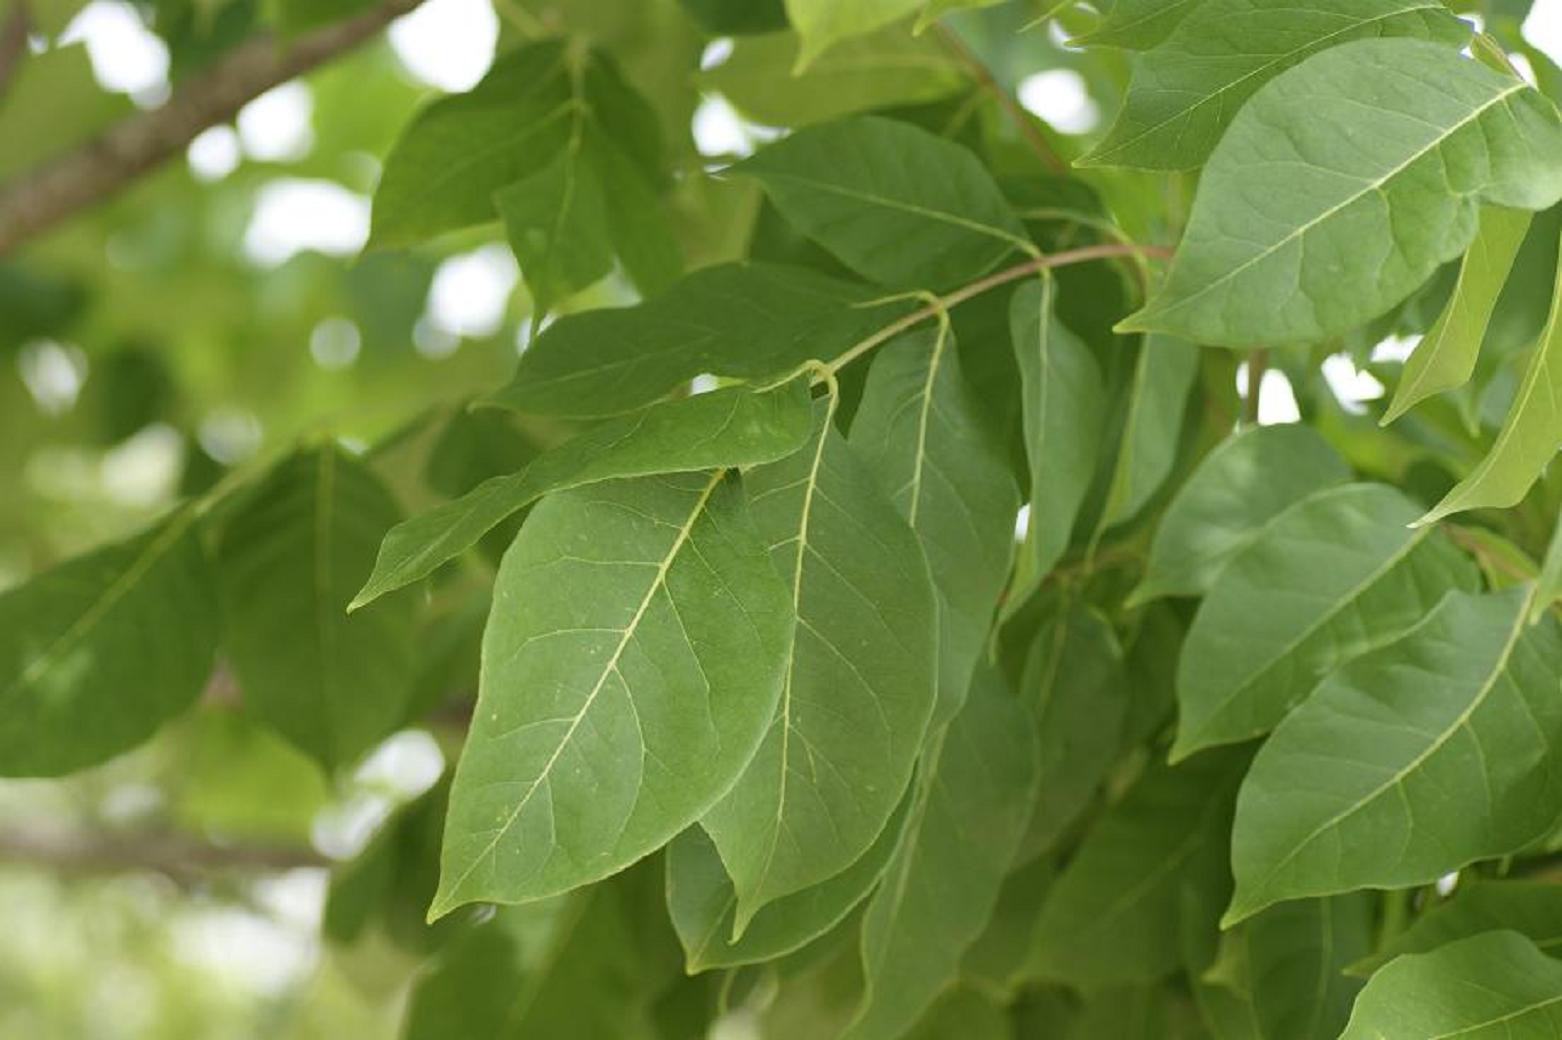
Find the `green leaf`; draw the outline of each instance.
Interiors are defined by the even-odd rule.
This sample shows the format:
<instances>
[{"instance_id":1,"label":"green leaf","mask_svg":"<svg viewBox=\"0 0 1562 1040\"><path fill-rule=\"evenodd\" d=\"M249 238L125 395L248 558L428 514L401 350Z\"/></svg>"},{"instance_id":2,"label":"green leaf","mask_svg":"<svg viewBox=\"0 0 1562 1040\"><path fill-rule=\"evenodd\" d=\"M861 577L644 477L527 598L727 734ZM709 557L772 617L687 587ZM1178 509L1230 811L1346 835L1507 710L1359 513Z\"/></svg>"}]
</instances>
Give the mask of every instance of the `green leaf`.
<instances>
[{"instance_id":1,"label":"green leaf","mask_svg":"<svg viewBox=\"0 0 1562 1040\"><path fill-rule=\"evenodd\" d=\"M1201 756L1179 767L1151 766L1128 793L1096 823L1049 893L1036 934L1030 970L1041 977L1091 989L1156 979L1182 965L1190 939L1196 936L1213 948L1217 919L1230 885L1226 846L1233 799L1248 756L1245 752L1228 750Z\"/></svg>"},{"instance_id":2,"label":"green leaf","mask_svg":"<svg viewBox=\"0 0 1562 1040\"><path fill-rule=\"evenodd\" d=\"M1562 791L1556 746L1562 731L1556 664L1562 657L1562 632L1554 618L1532 628L1525 619L1526 591L1518 590L1481 596L1454 593L1410 634L1333 674L1275 732L1259 753L1240 794L1233 836L1233 868L1238 886L1226 919L1234 922L1276 901L1374 887L1400 887L1432 881L1477 859L1513 853L1552 829Z\"/></svg>"},{"instance_id":3,"label":"green leaf","mask_svg":"<svg viewBox=\"0 0 1562 1040\"><path fill-rule=\"evenodd\" d=\"M102 762L146 740L166 721L194 704L210 673L219 634L215 591L190 510L182 510L137 537L74 558L0 595L0 776L56 776Z\"/></svg>"},{"instance_id":4,"label":"green leaf","mask_svg":"<svg viewBox=\"0 0 1562 1040\"><path fill-rule=\"evenodd\" d=\"M1481 209L1477 234L1464 259L1454 293L1431 329L1427 332L1407 362L1391 404L1381 422L1386 425L1425 398L1463 385L1470 379L1496 305L1532 221L1531 213L1490 206Z\"/></svg>"},{"instance_id":5,"label":"green leaf","mask_svg":"<svg viewBox=\"0 0 1562 1040\"><path fill-rule=\"evenodd\" d=\"M1317 340L1340 334L1381 314L1426 281L1439 265L1463 253L1475 234L1478 209L1483 204L1542 210L1562 198L1562 120L1549 102L1520 81L1499 74L1439 44L1401 39L1355 41L1315 55L1271 81L1244 106L1205 167L1188 226L1165 286L1144 308L1118 325L1124 331L1163 331L1202 343L1235 346ZM1276 176L1284 177L1285 191L1272 190Z\"/></svg>"},{"instance_id":6,"label":"green leaf","mask_svg":"<svg viewBox=\"0 0 1562 1040\"><path fill-rule=\"evenodd\" d=\"M1023 284L1014 294L1011 305L1011 335L1021 375L1024 435L1030 480L1029 519L1014 578L1005 601L1005 615L1021 607L1066 550L1077 515L1094 476L1107 409L1105 390L1098 364L1087 345L1062 324L1056 313L1056 280L1043 276L1038 282Z\"/></svg>"},{"instance_id":7,"label":"green leaf","mask_svg":"<svg viewBox=\"0 0 1562 1040\"><path fill-rule=\"evenodd\" d=\"M1089 805L1122 748L1123 726L1128 709L1128 686L1123 668L1123 653L1111 624L1096 612L1073 606L1048 619L1037 634L1026 659L1021 687L1031 704L1040 738L1040 790L1021 855L1026 860L1050 850Z\"/></svg>"},{"instance_id":8,"label":"green leaf","mask_svg":"<svg viewBox=\"0 0 1562 1040\"><path fill-rule=\"evenodd\" d=\"M473 900L519 902L559 893L619 871L664 844L708 809L744 768L773 716L789 642L786 588L767 560L735 478L718 472L623 480L555 494L537 506L504 560L495 583L495 606L484 637L482 678L473 723L453 781L440 882L431 917Z\"/></svg>"},{"instance_id":9,"label":"green leaf","mask_svg":"<svg viewBox=\"0 0 1562 1040\"><path fill-rule=\"evenodd\" d=\"M905 1036L905 1040L1013 1040L1013 1030L1005 1008L988 996L968 987L958 987L950 990L938 1000Z\"/></svg>"},{"instance_id":10,"label":"green leaf","mask_svg":"<svg viewBox=\"0 0 1562 1040\"><path fill-rule=\"evenodd\" d=\"M1144 578L1129 600L1134 606L1162 596L1188 596L1206 593L1229 561L1256 538L1270 520L1296 502L1314 492L1349 480L1350 470L1329 445L1310 426L1290 425L1248 427L1223 441L1205 459L1172 500L1156 532Z\"/></svg>"},{"instance_id":11,"label":"green leaf","mask_svg":"<svg viewBox=\"0 0 1562 1040\"><path fill-rule=\"evenodd\" d=\"M624 413L654 402L679 385L703 373L751 380L782 376L810 360L833 360L863 339L916 309L916 300L884 300L882 291L791 266L743 262L702 269L682 278L665 293L637 306L589 311L567 316L549 326L522 356L512 383L495 395L492 402L532 414L568 417L599 417Z\"/></svg>"},{"instance_id":12,"label":"green leaf","mask_svg":"<svg viewBox=\"0 0 1562 1040\"><path fill-rule=\"evenodd\" d=\"M1135 51L1148 50L1162 43L1205 0L1116 0L1103 19L1094 29L1075 38L1071 43L1081 46L1111 46Z\"/></svg>"},{"instance_id":13,"label":"green leaf","mask_svg":"<svg viewBox=\"0 0 1562 1040\"><path fill-rule=\"evenodd\" d=\"M525 46L500 58L473 91L433 102L414 119L388 156L374 199L369 248L404 248L449 231L502 218L539 313L609 273L616 255L642 291L661 289L682 263L656 192L660 162L655 115L603 54L553 40Z\"/></svg>"},{"instance_id":14,"label":"green leaf","mask_svg":"<svg viewBox=\"0 0 1562 1040\"><path fill-rule=\"evenodd\" d=\"M738 894L735 939L764 904L834 876L858 859L878 837L907 786L935 703L937 605L917 537L877 486L875 478L832 427L833 398L816 404L816 428L811 442L790 458L752 470L747 481L757 525L778 570L789 583L796 615L795 637L785 661L781 700L757 753L730 792L701 822L718 847Z\"/></svg>"},{"instance_id":15,"label":"green leaf","mask_svg":"<svg viewBox=\"0 0 1562 1040\"><path fill-rule=\"evenodd\" d=\"M1371 949L1373 900L1360 894L1321 899L1299 900L1272 907L1244 925L1248 976L1254 1013L1264 1040L1311 1040L1318 1037L1335 1037L1346 1024L1360 983L1344 974L1345 967Z\"/></svg>"},{"instance_id":16,"label":"green leaf","mask_svg":"<svg viewBox=\"0 0 1562 1040\"><path fill-rule=\"evenodd\" d=\"M689 828L672 841L667 854L666 899L671 918L685 952L686 968L690 973L762 962L795 952L830 931L867 897L884 873L901 839L906 812L912 800L909 792L867 852L840 874L771 902L760 909L738 940L732 939L738 897L714 844L699 825Z\"/></svg>"},{"instance_id":17,"label":"green leaf","mask_svg":"<svg viewBox=\"0 0 1562 1040\"><path fill-rule=\"evenodd\" d=\"M899 27L890 28L840 42L809 64L805 71L793 75L801 42L793 32L738 39L728 60L701 75L701 86L719 92L752 121L769 126L804 126L875 108L931 102L951 95L967 84L964 72L955 59L931 35L912 36Z\"/></svg>"},{"instance_id":18,"label":"green leaf","mask_svg":"<svg viewBox=\"0 0 1562 1040\"><path fill-rule=\"evenodd\" d=\"M1482 507L1505 507L1517 504L1556 455L1562 442L1562 264L1559 264L1556 290L1547 324L1534 348L1529 365L1511 409L1490 451L1467 477L1427 514L1422 523L1431 523L1454 512Z\"/></svg>"},{"instance_id":19,"label":"green leaf","mask_svg":"<svg viewBox=\"0 0 1562 1040\"><path fill-rule=\"evenodd\" d=\"M798 60L798 68L803 69L837 42L875 30L901 19L920 8L925 0L859 0L846 4L831 0L785 0L786 14L803 42L803 48Z\"/></svg>"},{"instance_id":20,"label":"green leaf","mask_svg":"<svg viewBox=\"0 0 1562 1040\"><path fill-rule=\"evenodd\" d=\"M1268 732L1335 667L1367 651L1391 643L1420 622L1449 590L1475 588L1476 568L1435 527L1410 528L1418 507L1392 488L1373 484L1352 484L1319 492L1276 517L1221 573L1193 621L1178 668L1179 729L1171 756L1176 761L1202 748L1250 739Z\"/></svg>"},{"instance_id":21,"label":"green leaf","mask_svg":"<svg viewBox=\"0 0 1562 1040\"><path fill-rule=\"evenodd\" d=\"M926 557L939 602L939 701L934 726L953 717L964 697L975 666L986 645L995 609L1008 577L1014 542L1013 531L1018 497L1003 448L989 428L980 401L965 380L951 330L943 324L937 330L909 333L878 349L848 440L918 536Z\"/></svg>"},{"instance_id":22,"label":"green leaf","mask_svg":"<svg viewBox=\"0 0 1562 1040\"><path fill-rule=\"evenodd\" d=\"M1081 161L1082 165L1124 166L1158 170L1190 170L1202 166L1243 104L1268 81L1316 53L1355 39L1390 37L1429 39L1461 46L1469 40L1469 28L1434 0L1311 0L1303 6L1291 0L1207 0L1195 8L1166 39L1138 61L1124 106L1104 140Z\"/></svg>"},{"instance_id":23,"label":"green leaf","mask_svg":"<svg viewBox=\"0 0 1562 1040\"><path fill-rule=\"evenodd\" d=\"M216 552L225 623L223 648L251 711L328 769L348 763L401 724L410 692L415 603L401 596L349 617L345 608L368 570L382 535L401 515L385 486L367 466L329 442L298 452L279 463L224 520Z\"/></svg>"},{"instance_id":24,"label":"green leaf","mask_svg":"<svg viewBox=\"0 0 1562 1040\"><path fill-rule=\"evenodd\" d=\"M1349 972L1367 978L1400 955L1428 953L1444 945L1489 931L1505 929L1517 932L1534 942L1539 950L1549 956L1562 949L1562 887L1551 881L1479 881L1461 882L1453 897L1429 908L1404 931L1394 936L1380 950L1353 963Z\"/></svg>"},{"instance_id":25,"label":"green leaf","mask_svg":"<svg viewBox=\"0 0 1562 1040\"><path fill-rule=\"evenodd\" d=\"M917 801L892 864L866 909L860 941L867 989L847 1036L848 1040L891 1040L904 1034L957 975L962 956L987 925L1032 810L1038 772L1036 742L1027 714L996 672L986 671L977 678L963 707L924 759L924 771L917 781Z\"/></svg>"},{"instance_id":26,"label":"green leaf","mask_svg":"<svg viewBox=\"0 0 1562 1040\"><path fill-rule=\"evenodd\" d=\"M1377 973L1362 992L1340 1040L1421 1040L1433 1036L1471 1040L1503 1040L1520 1037L1551 1037L1562 1033L1562 964L1541 954L1528 940L1511 931L1495 931L1444 946L1430 953L1403 956Z\"/></svg>"},{"instance_id":27,"label":"green leaf","mask_svg":"<svg viewBox=\"0 0 1562 1040\"><path fill-rule=\"evenodd\" d=\"M690 15L704 30L713 35L737 35L751 33L765 33L786 28L787 22L783 0L679 0Z\"/></svg>"},{"instance_id":28,"label":"green leaf","mask_svg":"<svg viewBox=\"0 0 1562 1040\"><path fill-rule=\"evenodd\" d=\"M1167 478L1175 461L1188 395L1198 375L1199 353L1195 346L1171 337L1153 335L1146 338L1137 356L1122 435L1100 524L1102 530L1134 518Z\"/></svg>"},{"instance_id":29,"label":"green leaf","mask_svg":"<svg viewBox=\"0 0 1562 1040\"><path fill-rule=\"evenodd\" d=\"M399 524L386 535L372 574L351 605L354 610L390 591L423 578L476 544L487 532L524 507L551 492L616 478L737 466L774 461L794 453L810 435L811 419L807 379L796 379L770 391L752 392L745 388L731 388L657 404L638 413L602 423L548 451L519 472L490 478L462 497Z\"/></svg>"},{"instance_id":30,"label":"green leaf","mask_svg":"<svg viewBox=\"0 0 1562 1040\"><path fill-rule=\"evenodd\" d=\"M1535 622L1562 597L1562 516L1559 516L1547 553L1543 562L1531 608L1531 621Z\"/></svg>"},{"instance_id":31,"label":"green leaf","mask_svg":"<svg viewBox=\"0 0 1562 1040\"><path fill-rule=\"evenodd\" d=\"M893 288L940 290L974 280L1014 251L1033 251L1020 221L981 162L968 149L909 124L879 117L855 117L799 130L732 168L758 179L774 204L788 220L862 276Z\"/></svg>"},{"instance_id":32,"label":"green leaf","mask_svg":"<svg viewBox=\"0 0 1562 1040\"><path fill-rule=\"evenodd\" d=\"M1004 880L992 913L982 934L967 948L960 967L961 977L969 984L986 992L1013 997L1018 987L1022 968L1029 956L1041 908L1056 873L1056 867L1049 859L1036 859L1010 874Z\"/></svg>"}]
</instances>

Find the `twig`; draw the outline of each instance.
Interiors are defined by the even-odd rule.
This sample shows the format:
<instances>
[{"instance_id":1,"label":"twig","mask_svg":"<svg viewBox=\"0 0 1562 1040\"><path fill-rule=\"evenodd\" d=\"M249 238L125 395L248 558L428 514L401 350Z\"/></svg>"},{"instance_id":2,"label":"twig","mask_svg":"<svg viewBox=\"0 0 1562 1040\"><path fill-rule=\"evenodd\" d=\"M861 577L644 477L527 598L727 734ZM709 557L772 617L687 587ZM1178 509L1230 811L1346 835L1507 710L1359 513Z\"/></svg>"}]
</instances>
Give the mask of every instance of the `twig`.
<instances>
[{"instance_id":1,"label":"twig","mask_svg":"<svg viewBox=\"0 0 1562 1040\"><path fill-rule=\"evenodd\" d=\"M860 341L830 363L828 367L833 373L876 347L919 323L984 293L1042 271L1090 261L1141 255L1167 260L1173 253L1166 247L1131 243L1111 242L1091 245L1072 250L1034 257L955 290L893 322Z\"/></svg>"},{"instance_id":2,"label":"twig","mask_svg":"<svg viewBox=\"0 0 1562 1040\"><path fill-rule=\"evenodd\" d=\"M181 153L202 130L233 118L246 103L268 90L306 72L369 39L396 18L416 8L423 0L386 0L363 13L285 42L264 35L236 47L212 69L180 85L168 102L156 110L130 116L77 149L0 186L0 256L83 209L113 195L150 170Z\"/></svg>"},{"instance_id":3,"label":"twig","mask_svg":"<svg viewBox=\"0 0 1562 1040\"><path fill-rule=\"evenodd\" d=\"M1069 174L1069 165L1055 151L1015 97L998 82L986 66L954 32L941 23L935 23L934 28L944 45L970 72L982 88L994 97L1031 149L1052 173L1062 176Z\"/></svg>"},{"instance_id":4,"label":"twig","mask_svg":"<svg viewBox=\"0 0 1562 1040\"><path fill-rule=\"evenodd\" d=\"M6 92L27 54L28 38L30 22L26 0L13 0L9 13L0 29L0 97Z\"/></svg>"},{"instance_id":5,"label":"twig","mask_svg":"<svg viewBox=\"0 0 1562 1040\"><path fill-rule=\"evenodd\" d=\"M182 881L208 873L225 870L276 871L307 867L328 867L331 861L308 847L251 844L227 846L167 833L123 835L15 830L0 833L0 862L46 868L56 874L77 876L139 871L160 873Z\"/></svg>"}]
</instances>

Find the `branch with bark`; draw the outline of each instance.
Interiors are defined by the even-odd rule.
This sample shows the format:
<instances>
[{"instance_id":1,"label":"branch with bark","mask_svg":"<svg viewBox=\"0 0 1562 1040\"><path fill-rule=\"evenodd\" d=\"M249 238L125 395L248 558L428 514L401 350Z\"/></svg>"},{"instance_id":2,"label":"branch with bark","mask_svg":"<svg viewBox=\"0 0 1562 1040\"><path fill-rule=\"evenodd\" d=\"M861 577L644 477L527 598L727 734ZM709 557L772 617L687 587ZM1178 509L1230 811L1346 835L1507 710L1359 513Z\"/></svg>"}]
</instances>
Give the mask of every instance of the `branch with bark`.
<instances>
[{"instance_id":1,"label":"branch with bark","mask_svg":"<svg viewBox=\"0 0 1562 1040\"><path fill-rule=\"evenodd\" d=\"M307 72L373 37L394 19L418 7L423 0L386 0L360 14L285 41L266 35L241 43L209 70L182 83L162 107L124 119L76 149L0 186L0 256L84 209L109 198L152 169L177 156L204 130L234 118L246 103L270 89Z\"/></svg>"},{"instance_id":2,"label":"branch with bark","mask_svg":"<svg viewBox=\"0 0 1562 1040\"><path fill-rule=\"evenodd\" d=\"M276 871L307 867L327 867L332 862L308 847L257 844L223 845L171 833L117 834L20 830L0 832L0 863L40 868L62 876L85 876L140 871L160 873L182 882L219 871Z\"/></svg>"}]
</instances>

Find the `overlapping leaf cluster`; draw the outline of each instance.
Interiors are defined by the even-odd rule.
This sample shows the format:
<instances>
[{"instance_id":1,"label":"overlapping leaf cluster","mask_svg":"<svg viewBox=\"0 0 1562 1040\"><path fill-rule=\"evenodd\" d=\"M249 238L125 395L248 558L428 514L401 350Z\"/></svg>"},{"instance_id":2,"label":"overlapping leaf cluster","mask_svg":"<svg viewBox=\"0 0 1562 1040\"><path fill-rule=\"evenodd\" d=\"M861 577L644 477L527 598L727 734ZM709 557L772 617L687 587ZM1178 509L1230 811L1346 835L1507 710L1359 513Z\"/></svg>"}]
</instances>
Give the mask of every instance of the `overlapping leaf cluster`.
<instances>
[{"instance_id":1,"label":"overlapping leaf cluster","mask_svg":"<svg viewBox=\"0 0 1562 1040\"><path fill-rule=\"evenodd\" d=\"M1384 1037L1553 1035L1562 1019L1562 967L1554 959L1562 891L1507 872L1545 869L1562 839L1562 536L1538 567L1491 506L1555 512L1562 490L1546 469L1562 443L1562 291L1540 305L1504 291L1526 255L1556 265L1562 185L1562 118L1489 39L1431 0L1121 0L1077 41L1134 55L1117 122L1067 175L1020 151L991 90L913 29L967 3L686 3L708 32L746 34L703 80L753 118L792 130L723 172L764 195L747 256L683 273L666 197L675 187L652 111L606 55L577 38L530 44L505 54L475 90L427 105L388 156L374 205L374 247L404 248L468 226L502 223L538 312L562 312L526 345L511 383L476 402L564 432L522 466L496 466L406 521L368 462L329 445L293 454L257 480L185 507L141 538L86 556L0 597L0 770L55 775L113 756L191 704L219 656L256 715L327 766L342 765L428 707L413 686L415 587L443 581L497 541L470 726L453 777L422 808L442 819L437 885L399 879L431 850L418 814L337 883L335 908L427 897L440 929L405 926L438 953L412 990L407 1036L688 1037L720 1018L778 1037ZM1395 381L1387 432L1316 391L1318 362L1403 331L1424 334ZM1297 424L1239 422L1235 362L1288 372L1308 408ZM1145 187L1196 170L1196 195L1136 230L1178 234L1170 263L1122 229ZM639 292L632 306L576 310L570 300L607 277ZM1518 351L1490 335L1503 321L1529 330Z\"/></svg>"}]
</instances>

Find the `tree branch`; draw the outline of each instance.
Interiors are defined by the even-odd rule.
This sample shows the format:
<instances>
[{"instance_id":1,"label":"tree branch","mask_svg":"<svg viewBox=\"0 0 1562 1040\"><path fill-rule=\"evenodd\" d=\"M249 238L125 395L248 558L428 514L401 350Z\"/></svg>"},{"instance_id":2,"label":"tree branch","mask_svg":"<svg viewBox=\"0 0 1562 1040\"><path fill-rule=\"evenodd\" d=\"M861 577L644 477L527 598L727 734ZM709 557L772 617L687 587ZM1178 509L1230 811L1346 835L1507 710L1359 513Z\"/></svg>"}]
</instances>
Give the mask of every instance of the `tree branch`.
<instances>
[{"instance_id":1,"label":"tree branch","mask_svg":"<svg viewBox=\"0 0 1562 1040\"><path fill-rule=\"evenodd\" d=\"M306 847L271 845L220 845L166 833L137 834L133 836L17 830L0 833L0 864L13 864L44 868L63 876L84 876L139 871L160 873L180 881L223 870L275 871L306 867L327 867L332 861Z\"/></svg>"},{"instance_id":2,"label":"tree branch","mask_svg":"<svg viewBox=\"0 0 1562 1040\"><path fill-rule=\"evenodd\" d=\"M1059 156L1015 97L998 82L984 63L954 32L941 23L935 23L934 28L941 41L954 57L966 66L981 88L991 95L1004 110L1010 121L1044 166L1055 175L1066 176L1070 171L1068 163Z\"/></svg>"},{"instance_id":3,"label":"tree branch","mask_svg":"<svg viewBox=\"0 0 1562 1040\"><path fill-rule=\"evenodd\" d=\"M30 22L26 0L14 0L0 30L0 98L6 92L27 54Z\"/></svg>"},{"instance_id":4,"label":"tree branch","mask_svg":"<svg viewBox=\"0 0 1562 1040\"><path fill-rule=\"evenodd\" d=\"M234 118L245 104L266 91L308 71L372 37L394 19L415 9L423 0L385 0L359 15L282 42L265 35L237 46L209 70L181 84L167 103L155 110L130 116L73 152L50 161L0 187L0 256L89 206L107 199L153 168L181 153L196 136L210 127Z\"/></svg>"}]
</instances>

